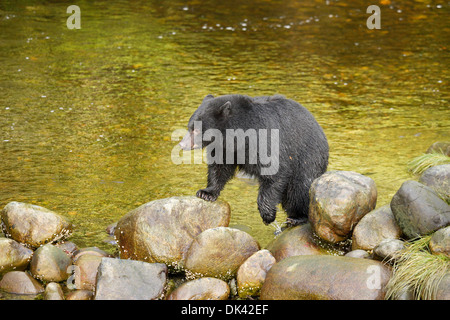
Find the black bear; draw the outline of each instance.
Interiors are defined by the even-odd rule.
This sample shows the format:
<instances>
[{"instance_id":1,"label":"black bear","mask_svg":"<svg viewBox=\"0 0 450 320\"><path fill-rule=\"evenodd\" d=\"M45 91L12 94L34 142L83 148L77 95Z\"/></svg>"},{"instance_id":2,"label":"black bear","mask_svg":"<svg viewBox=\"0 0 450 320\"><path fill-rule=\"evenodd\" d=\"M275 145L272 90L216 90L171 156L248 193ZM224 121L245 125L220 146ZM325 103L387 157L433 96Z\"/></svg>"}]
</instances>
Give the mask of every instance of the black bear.
<instances>
[{"instance_id":1,"label":"black bear","mask_svg":"<svg viewBox=\"0 0 450 320\"><path fill-rule=\"evenodd\" d=\"M327 170L329 149L325 134L311 113L299 103L279 95L272 96L252 97L237 94L215 97L208 95L191 117L188 124L188 132L180 143L181 149L186 150L206 147L208 159L208 172L207 187L198 191L197 197L210 201L215 201L226 184L234 175L238 169L258 179L259 191L257 202L260 214L265 224L274 222L276 214L276 207L280 202L287 215L287 224L291 226L306 222L308 216L309 200L309 189L313 181Z\"/></svg>"}]
</instances>

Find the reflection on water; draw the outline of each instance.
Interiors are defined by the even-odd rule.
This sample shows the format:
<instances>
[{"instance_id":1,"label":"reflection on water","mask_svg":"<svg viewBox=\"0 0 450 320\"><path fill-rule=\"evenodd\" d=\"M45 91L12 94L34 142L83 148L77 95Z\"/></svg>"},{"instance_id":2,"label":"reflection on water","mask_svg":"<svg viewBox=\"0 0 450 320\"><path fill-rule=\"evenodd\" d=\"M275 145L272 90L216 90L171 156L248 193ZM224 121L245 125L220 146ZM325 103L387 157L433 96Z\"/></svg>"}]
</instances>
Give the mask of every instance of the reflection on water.
<instances>
[{"instance_id":1,"label":"reflection on water","mask_svg":"<svg viewBox=\"0 0 450 320\"><path fill-rule=\"evenodd\" d=\"M206 184L206 165L173 165L170 156L174 143L170 134L176 129L185 127L188 119L206 94L240 93L250 95L268 95L279 93L298 101L310 109L324 129L330 144L330 169L357 171L374 179L378 188L380 206L387 203L403 181L410 178L404 165L435 141L449 139L449 8L447 3L437 4L433 1L373 1L381 7L381 30L367 30L365 8L360 1L210 1L207 5L199 1L109 1L81 2L81 30L67 30L67 4L51 1L10 1L0 2L0 153L0 207L13 200L39 204L65 215L77 225L73 240L81 246L94 245L107 249L104 228L135 207L150 200L178 195L191 195ZM257 186L244 179L233 179L220 196L232 206L232 224L246 226L263 246L272 238L274 229L263 225L256 207ZM280 213L277 221L284 221L284 214Z\"/></svg>"}]
</instances>

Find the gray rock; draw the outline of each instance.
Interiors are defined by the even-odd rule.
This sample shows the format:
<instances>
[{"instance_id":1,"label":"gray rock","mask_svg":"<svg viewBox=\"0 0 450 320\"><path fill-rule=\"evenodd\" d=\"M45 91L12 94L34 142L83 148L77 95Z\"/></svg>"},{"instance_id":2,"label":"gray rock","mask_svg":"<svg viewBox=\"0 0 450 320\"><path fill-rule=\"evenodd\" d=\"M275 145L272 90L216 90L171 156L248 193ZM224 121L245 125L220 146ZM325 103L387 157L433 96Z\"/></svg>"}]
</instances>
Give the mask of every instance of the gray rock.
<instances>
[{"instance_id":1,"label":"gray rock","mask_svg":"<svg viewBox=\"0 0 450 320\"><path fill-rule=\"evenodd\" d=\"M450 258L450 226L443 228L435 232L431 238L429 245L430 249L433 254L441 254L445 255Z\"/></svg>"},{"instance_id":2,"label":"gray rock","mask_svg":"<svg viewBox=\"0 0 450 320\"><path fill-rule=\"evenodd\" d=\"M345 254L346 257L359 258L369 259L370 257L369 253L367 251L360 249L355 249L357 250L353 250Z\"/></svg>"},{"instance_id":3,"label":"gray rock","mask_svg":"<svg viewBox=\"0 0 450 320\"><path fill-rule=\"evenodd\" d=\"M450 206L446 203L430 188L415 181L410 180L404 182L392 199L390 206L396 220L404 235L410 238L414 238L428 234L437 230L450 224Z\"/></svg>"},{"instance_id":4,"label":"gray rock","mask_svg":"<svg viewBox=\"0 0 450 320\"><path fill-rule=\"evenodd\" d=\"M133 210L120 219L115 230L115 236L120 249L120 258L163 263L177 270L183 270L186 253L195 237L205 230L221 226L228 226L230 218L230 207L226 202L220 201L210 202L194 197L173 197L149 202Z\"/></svg>"},{"instance_id":5,"label":"gray rock","mask_svg":"<svg viewBox=\"0 0 450 320\"><path fill-rule=\"evenodd\" d=\"M45 208L35 205L17 202L9 202L4 208L1 213L1 218L3 222L6 235L11 238L19 242L34 248L47 243L66 238L72 231L72 225L63 217Z\"/></svg>"},{"instance_id":6,"label":"gray rock","mask_svg":"<svg viewBox=\"0 0 450 320\"><path fill-rule=\"evenodd\" d=\"M215 278L205 277L186 282L174 290L167 298L167 300L224 300L228 299L230 293L230 289L228 285L225 281Z\"/></svg>"},{"instance_id":7,"label":"gray rock","mask_svg":"<svg viewBox=\"0 0 450 320\"><path fill-rule=\"evenodd\" d=\"M44 288L39 282L26 272L20 271L13 271L6 273L3 277L0 282L0 289L10 293L20 294L35 295L44 292Z\"/></svg>"},{"instance_id":8,"label":"gray rock","mask_svg":"<svg viewBox=\"0 0 450 320\"><path fill-rule=\"evenodd\" d=\"M189 278L208 277L216 277L224 280L228 280L234 277L240 265L253 254L260 249L258 242L245 232L237 229L222 227L215 228L206 230L197 236L194 240L186 255L186 259L185 263L186 273Z\"/></svg>"},{"instance_id":9,"label":"gray rock","mask_svg":"<svg viewBox=\"0 0 450 320\"><path fill-rule=\"evenodd\" d=\"M9 271L16 270L24 270L28 265L31 258L33 254L33 251L23 246L14 240L5 238L0 238L0 275Z\"/></svg>"},{"instance_id":10,"label":"gray rock","mask_svg":"<svg viewBox=\"0 0 450 320\"><path fill-rule=\"evenodd\" d=\"M405 249L405 243L402 241L398 239L386 239L382 241L381 242L381 243L374 248L374 251L375 255L384 260L388 260L394 258L399 253L403 250Z\"/></svg>"},{"instance_id":11,"label":"gray rock","mask_svg":"<svg viewBox=\"0 0 450 320\"><path fill-rule=\"evenodd\" d=\"M448 156L450 156L450 142L444 141L434 142L427 150L426 153L442 153Z\"/></svg>"},{"instance_id":12,"label":"gray rock","mask_svg":"<svg viewBox=\"0 0 450 320\"><path fill-rule=\"evenodd\" d=\"M43 281L50 281L58 282L66 280L69 276L68 272L68 268L72 263L71 258L61 249L51 244L47 244L40 247L35 251L31 260L30 267L30 271L33 276L34 277Z\"/></svg>"},{"instance_id":13,"label":"gray rock","mask_svg":"<svg viewBox=\"0 0 450 320\"><path fill-rule=\"evenodd\" d=\"M440 196L444 199L450 199L450 164L445 164L443 165L439 165L431 167L424 171L419 180L419 182L431 188Z\"/></svg>"},{"instance_id":14,"label":"gray rock","mask_svg":"<svg viewBox=\"0 0 450 320\"><path fill-rule=\"evenodd\" d=\"M385 239L398 239L401 235L401 230L397 224L393 214L389 205L385 205L366 214L359 222L353 230L352 239L352 250L360 249L367 250L372 250Z\"/></svg>"},{"instance_id":15,"label":"gray rock","mask_svg":"<svg viewBox=\"0 0 450 320\"><path fill-rule=\"evenodd\" d=\"M148 263L140 261L109 258L104 257L101 261L98 270L95 294L95 300L154 300L162 298L167 277L167 266L159 263Z\"/></svg>"},{"instance_id":16,"label":"gray rock","mask_svg":"<svg viewBox=\"0 0 450 320\"><path fill-rule=\"evenodd\" d=\"M310 191L310 198L309 219L315 233L320 237L328 242L335 243L345 240L351 236L353 228L364 215L375 208L377 196L377 191L374 181L370 178L355 172L347 171L328 171L312 183Z\"/></svg>"},{"instance_id":17,"label":"gray rock","mask_svg":"<svg viewBox=\"0 0 450 320\"><path fill-rule=\"evenodd\" d=\"M391 270L378 261L338 256L322 255L303 255L289 257L275 264L268 272L259 297L263 300L383 300L386 292L385 287L391 276Z\"/></svg>"}]
</instances>

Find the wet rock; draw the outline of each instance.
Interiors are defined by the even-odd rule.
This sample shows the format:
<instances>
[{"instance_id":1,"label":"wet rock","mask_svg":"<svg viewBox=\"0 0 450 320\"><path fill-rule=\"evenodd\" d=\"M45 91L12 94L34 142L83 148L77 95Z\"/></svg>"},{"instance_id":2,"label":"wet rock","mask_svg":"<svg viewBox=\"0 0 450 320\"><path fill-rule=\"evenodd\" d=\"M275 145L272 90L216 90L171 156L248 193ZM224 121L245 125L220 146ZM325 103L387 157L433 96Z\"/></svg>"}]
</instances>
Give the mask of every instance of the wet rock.
<instances>
[{"instance_id":1,"label":"wet rock","mask_svg":"<svg viewBox=\"0 0 450 320\"><path fill-rule=\"evenodd\" d=\"M90 254L84 254L78 258L74 264L74 271L75 289L88 290L93 291L95 289L97 273L98 273L98 268L101 262L103 257L101 256Z\"/></svg>"},{"instance_id":2,"label":"wet rock","mask_svg":"<svg viewBox=\"0 0 450 320\"><path fill-rule=\"evenodd\" d=\"M309 219L315 233L320 237L328 242L335 243L345 240L350 237L353 228L364 215L375 208L377 196L377 192L375 184L373 180L356 172L346 171L328 171L312 183L310 191L310 200Z\"/></svg>"},{"instance_id":3,"label":"wet rock","mask_svg":"<svg viewBox=\"0 0 450 320\"><path fill-rule=\"evenodd\" d=\"M396 220L404 235L411 239L428 234L450 224L450 206L446 203L430 188L422 184L415 181L410 180L404 182L392 199L390 206Z\"/></svg>"},{"instance_id":4,"label":"wet rock","mask_svg":"<svg viewBox=\"0 0 450 320\"><path fill-rule=\"evenodd\" d=\"M186 255L185 265L187 274L191 278L202 277L215 277L227 280L235 276L238 268L242 263L254 253L260 249L259 244L247 233L237 229L222 227L215 228L206 230L199 234L194 240Z\"/></svg>"},{"instance_id":5,"label":"wet rock","mask_svg":"<svg viewBox=\"0 0 450 320\"><path fill-rule=\"evenodd\" d=\"M167 300L224 300L228 299L230 293L230 289L228 285L225 281L215 278L205 277L186 282L173 291L167 298Z\"/></svg>"},{"instance_id":6,"label":"wet rock","mask_svg":"<svg viewBox=\"0 0 450 320\"><path fill-rule=\"evenodd\" d=\"M312 229L310 223L290 228L284 231L267 246L267 248L272 254L275 257L276 261L280 261L287 257L299 255L311 255L324 254L327 252L319 246L314 240Z\"/></svg>"},{"instance_id":7,"label":"wet rock","mask_svg":"<svg viewBox=\"0 0 450 320\"><path fill-rule=\"evenodd\" d=\"M450 226L443 228L435 232L431 238L429 245L430 249L433 254L441 254L445 255L450 258Z\"/></svg>"},{"instance_id":8,"label":"wet rock","mask_svg":"<svg viewBox=\"0 0 450 320\"><path fill-rule=\"evenodd\" d=\"M393 258L397 255L403 250L405 249L405 243L402 241L398 239L386 239L382 241L381 242L381 243L374 248L374 254L378 257L383 260L388 260Z\"/></svg>"},{"instance_id":9,"label":"wet rock","mask_svg":"<svg viewBox=\"0 0 450 320\"><path fill-rule=\"evenodd\" d=\"M26 294L35 295L44 292L44 287L35 279L31 275L26 272L20 271L13 271L6 273L3 277L0 282L0 289L10 293L21 294Z\"/></svg>"},{"instance_id":10,"label":"wet rock","mask_svg":"<svg viewBox=\"0 0 450 320\"><path fill-rule=\"evenodd\" d=\"M436 142L431 145L427 150L426 153L442 153L448 156L450 156L450 142L446 142L440 141L442 142Z\"/></svg>"},{"instance_id":11,"label":"wet rock","mask_svg":"<svg viewBox=\"0 0 450 320\"><path fill-rule=\"evenodd\" d=\"M345 254L346 257L359 258L369 259L370 257L369 253L367 251L360 249L355 249L357 250L353 250Z\"/></svg>"},{"instance_id":12,"label":"wet rock","mask_svg":"<svg viewBox=\"0 0 450 320\"><path fill-rule=\"evenodd\" d=\"M385 287L391 275L390 269L379 262L374 260L325 255L305 255L290 257L278 262L269 270L262 288L260 298L264 300L383 300L385 295Z\"/></svg>"},{"instance_id":13,"label":"wet rock","mask_svg":"<svg viewBox=\"0 0 450 320\"><path fill-rule=\"evenodd\" d=\"M54 282L51 282L47 284L47 285L44 292L44 299L47 300L64 300L64 295L63 291L61 287L58 283Z\"/></svg>"},{"instance_id":14,"label":"wet rock","mask_svg":"<svg viewBox=\"0 0 450 320\"><path fill-rule=\"evenodd\" d=\"M76 262L80 257L84 255L88 255L100 257L109 257L110 255L106 252L102 250L97 247L85 247L87 248L82 248L78 250L76 250L73 254L73 261Z\"/></svg>"},{"instance_id":15,"label":"wet rock","mask_svg":"<svg viewBox=\"0 0 450 320\"><path fill-rule=\"evenodd\" d=\"M220 226L228 226L230 217L230 207L226 202L220 201L210 202L194 197L174 197L152 201L133 210L120 219L115 230L115 236L118 242L121 258L139 260L149 262L160 262L176 269L183 269L183 263L186 253L195 237L205 230Z\"/></svg>"},{"instance_id":16,"label":"wet rock","mask_svg":"<svg viewBox=\"0 0 450 320\"><path fill-rule=\"evenodd\" d=\"M33 254L33 251L23 246L14 240L5 238L0 238L0 275L9 271L16 270L24 270L28 265L31 258Z\"/></svg>"},{"instance_id":17,"label":"wet rock","mask_svg":"<svg viewBox=\"0 0 450 320\"><path fill-rule=\"evenodd\" d=\"M30 267L30 271L33 276L34 277L43 281L51 281L58 282L63 281L67 279L69 275L67 272L68 268L72 263L71 258L61 249L51 244L47 244L40 247L35 251L31 260Z\"/></svg>"},{"instance_id":18,"label":"wet rock","mask_svg":"<svg viewBox=\"0 0 450 320\"><path fill-rule=\"evenodd\" d=\"M45 208L35 205L17 202L9 202L4 208L1 213L1 218L4 225L5 232L10 238L34 248L44 244L65 238L72 232L72 225L63 217Z\"/></svg>"},{"instance_id":19,"label":"wet rock","mask_svg":"<svg viewBox=\"0 0 450 320\"><path fill-rule=\"evenodd\" d=\"M167 266L159 263L148 263L140 261L130 260L126 260L111 258L103 258L98 269L96 289L95 292L95 300L154 300L162 298L167 277Z\"/></svg>"},{"instance_id":20,"label":"wet rock","mask_svg":"<svg viewBox=\"0 0 450 320\"><path fill-rule=\"evenodd\" d=\"M59 242L55 244L55 246L63 250L68 256L72 258L74 254L78 249L77 245L74 243L70 241L62 241L64 242Z\"/></svg>"},{"instance_id":21,"label":"wet rock","mask_svg":"<svg viewBox=\"0 0 450 320\"><path fill-rule=\"evenodd\" d=\"M389 205L385 205L366 214L359 222L353 230L352 239L352 250L360 249L367 250L373 250L382 241L386 239L398 239L401 235L401 230L397 224L393 214Z\"/></svg>"},{"instance_id":22,"label":"wet rock","mask_svg":"<svg viewBox=\"0 0 450 320\"><path fill-rule=\"evenodd\" d=\"M446 199L450 199L450 164L445 164L443 165L439 165L431 167L424 171L419 180L419 182L433 189L441 198Z\"/></svg>"},{"instance_id":23,"label":"wet rock","mask_svg":"<svg viewBox=\"0 0 450 320\"><path fill-rule=\"evenodd\" d=\"M245 298L249 296L259 296L259 293L268 271L276 263L276 259L272 255L269 250L264 249L258 251L249 257L239 268L237 274L237 285L238 293L241 298Z\"/></svg>"},{"instance_id":24,"label":"wet rock","mask_svg":"<svg viewBox=\"0 0 450 320\"><path fill-rule=\"evenodd\" d=\"M74 290L67 294L66 299L67 300L92 300L94 296L94 295L93 291L87 290Z\"/></svg>"}]
</instances>

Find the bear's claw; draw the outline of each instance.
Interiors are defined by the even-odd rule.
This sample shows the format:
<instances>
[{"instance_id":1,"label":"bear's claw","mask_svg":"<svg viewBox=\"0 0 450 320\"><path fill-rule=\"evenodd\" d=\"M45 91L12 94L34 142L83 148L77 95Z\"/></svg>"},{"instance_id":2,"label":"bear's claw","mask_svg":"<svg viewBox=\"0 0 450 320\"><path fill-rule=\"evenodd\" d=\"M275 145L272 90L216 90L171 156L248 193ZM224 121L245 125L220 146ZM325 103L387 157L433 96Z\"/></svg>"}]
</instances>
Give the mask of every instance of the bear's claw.
<instances>
[{"instance_id":1,"label":"bear's claw","mask_svg":"<svg viewBox=\"0 0 450 320\"><path fill-rule=\"evenodd\" d=\"M217 200L217 196L203 189L199 190L198 190L196 194L197 197L207 201L213 201Z\"/></svg>"}]
</instances>

